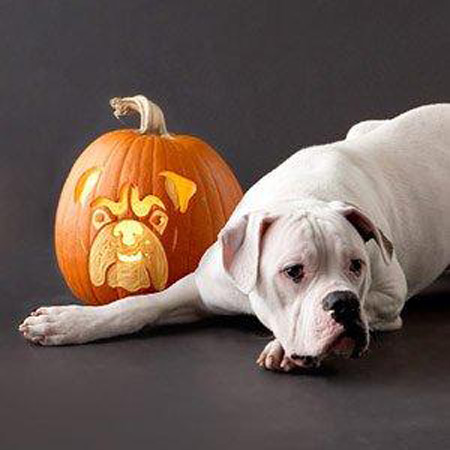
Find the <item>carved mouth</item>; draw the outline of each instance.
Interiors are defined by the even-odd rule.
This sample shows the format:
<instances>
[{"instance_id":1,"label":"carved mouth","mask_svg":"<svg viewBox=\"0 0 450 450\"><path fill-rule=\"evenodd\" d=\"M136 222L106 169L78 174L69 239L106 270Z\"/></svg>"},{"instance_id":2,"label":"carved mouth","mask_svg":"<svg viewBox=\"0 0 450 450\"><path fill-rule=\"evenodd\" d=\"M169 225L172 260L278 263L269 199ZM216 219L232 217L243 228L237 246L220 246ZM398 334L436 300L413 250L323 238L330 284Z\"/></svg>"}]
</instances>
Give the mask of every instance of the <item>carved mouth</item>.
<instances>
[{"instance_id":1,"label":"carved mouth","mask_svg":"<svg viewBox=\"0 0 450 450\"><path fill-rule=\"evenodd\" d=\"M124 262L138 262L142 260L143 259L143 255L141 251L139 251L133 254L129 255L128 255L121 253L119 253L117 254L119 261Z\"/></svg>"}]
</instances>

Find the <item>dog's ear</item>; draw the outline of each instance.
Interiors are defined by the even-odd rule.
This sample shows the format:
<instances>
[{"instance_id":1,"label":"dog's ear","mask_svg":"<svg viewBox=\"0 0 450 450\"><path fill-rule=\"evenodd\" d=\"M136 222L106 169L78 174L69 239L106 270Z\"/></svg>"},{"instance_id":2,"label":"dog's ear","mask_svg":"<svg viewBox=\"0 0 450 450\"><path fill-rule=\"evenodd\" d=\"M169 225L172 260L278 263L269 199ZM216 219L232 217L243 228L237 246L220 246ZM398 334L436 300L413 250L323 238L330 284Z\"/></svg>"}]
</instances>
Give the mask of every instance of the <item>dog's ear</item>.
<instances>
[{"instance_id":1,"label":"dog's ear","mask_svg":"<svg viewBox=\"0 0 450 450\"><path fill-rule=\"evenodd\" d=\"M362 212L360 208L351 203L338 201L334 201L329 204L332 208L344 216L353 226L358 232L366 243L373 238L381 251L382 257L387 265L392 259L394 249L392 243L386 236L372 221L366 214Z\"/></svg>"},{"instance_id":2,"label":"dog's ear","mask_svg":"<svg viewBox=\"0 0 450 450\"><path fill-rule=\"evenodd\" d=\"M250 293L254 287L257 280L260 254L261 240L265 231L274 218L269 217L265 212L255 212L253 213L244 215L233 223L227 226L219 233L218 240L221 248L223 268L238 289L242 292L246 294Z\"/></svg>"}]
</instances>

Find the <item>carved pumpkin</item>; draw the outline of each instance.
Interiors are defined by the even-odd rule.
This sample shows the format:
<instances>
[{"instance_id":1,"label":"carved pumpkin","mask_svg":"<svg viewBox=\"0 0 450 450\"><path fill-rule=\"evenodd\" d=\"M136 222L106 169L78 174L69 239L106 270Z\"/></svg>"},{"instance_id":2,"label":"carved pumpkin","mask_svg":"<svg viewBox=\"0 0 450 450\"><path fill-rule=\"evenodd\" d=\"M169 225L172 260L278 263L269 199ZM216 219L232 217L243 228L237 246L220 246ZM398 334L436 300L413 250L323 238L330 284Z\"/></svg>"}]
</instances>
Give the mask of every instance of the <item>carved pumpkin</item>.
<instances>
[{"instance_id":1,"label":"carved pumpkin","mask_svg":"<svg viewBox=\"0 0 450 450\"><path fill-rule=\"evenodd\" d=\"M110 101L116 117L134 112L140 113L141 125L139 130L126 129L109 132L92 142L76 161L62 190L56 215L55 238L57 262L67 283L75 296L92 305L104 304L125 296L160 291L195 269L202 255L212 243L242 196L241 188L229 167L209 145L197 138L185 135L168 134L163 115L159 107L142 96L116 98Z\"/></svg>"}]
</instances>

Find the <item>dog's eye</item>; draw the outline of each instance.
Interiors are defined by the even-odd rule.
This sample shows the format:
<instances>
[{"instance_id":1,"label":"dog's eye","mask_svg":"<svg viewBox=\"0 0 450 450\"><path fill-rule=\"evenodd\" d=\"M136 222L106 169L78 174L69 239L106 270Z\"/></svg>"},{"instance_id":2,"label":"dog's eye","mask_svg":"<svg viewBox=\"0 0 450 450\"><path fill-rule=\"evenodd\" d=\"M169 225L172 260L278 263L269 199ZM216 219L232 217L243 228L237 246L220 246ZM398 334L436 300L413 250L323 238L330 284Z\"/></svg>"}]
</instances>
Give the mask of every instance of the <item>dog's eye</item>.
<instances>
[{"instance_id":1,"label":"dog's eye","mask_svg":"<svg viewBox=\"0 0 450 450\"><path fill-rule=\"evenodd\" d=\"M303 272L303 265L299 264L295 264L287 267L283 270L283 273L289 278L296 283L299 283L303 277L304 273Z\"/></svg>"},{"instance_id":2,"label":"dog's eye","mask_svg":"<svg viewBox=\"0 0 450 450\"><path fill-rule=\"evenodd\" d=\"M363 261L360 259L352 259L350 263L350 270L354 275L358 276L362 273L361 272L363 265Z\"/></svg>"}]
</instances>

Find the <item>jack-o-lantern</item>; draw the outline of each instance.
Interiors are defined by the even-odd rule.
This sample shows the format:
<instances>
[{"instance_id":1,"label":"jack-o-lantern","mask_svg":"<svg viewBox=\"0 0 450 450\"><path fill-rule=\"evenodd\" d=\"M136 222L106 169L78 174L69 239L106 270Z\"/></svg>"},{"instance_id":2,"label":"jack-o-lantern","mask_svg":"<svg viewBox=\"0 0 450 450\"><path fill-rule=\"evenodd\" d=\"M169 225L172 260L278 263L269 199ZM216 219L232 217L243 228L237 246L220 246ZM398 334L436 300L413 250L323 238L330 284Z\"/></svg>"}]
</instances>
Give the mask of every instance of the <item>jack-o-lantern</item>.
<instances>
[{"instance_id":1,"label":"jack-o-lantern","mask_svg":"<svg viewBox=\"0 0 450 450\"><path fill-rule=\"evenodd\" d=\"M158 106L139 95L134 97L112 99L111 104L117 117L134 112L140 113L141 125L139 130L126 129L109 132L92 142L76 161L63 187L56 215L55 238L57 261L67 283L75 296L92 305L104 304L125 296L160 291L195 269L203 253L215 240L218 233L242 196L241 188L229 167L209 145L194 136L168 134L162 112Z\"/></svg>"}]
</instances>

